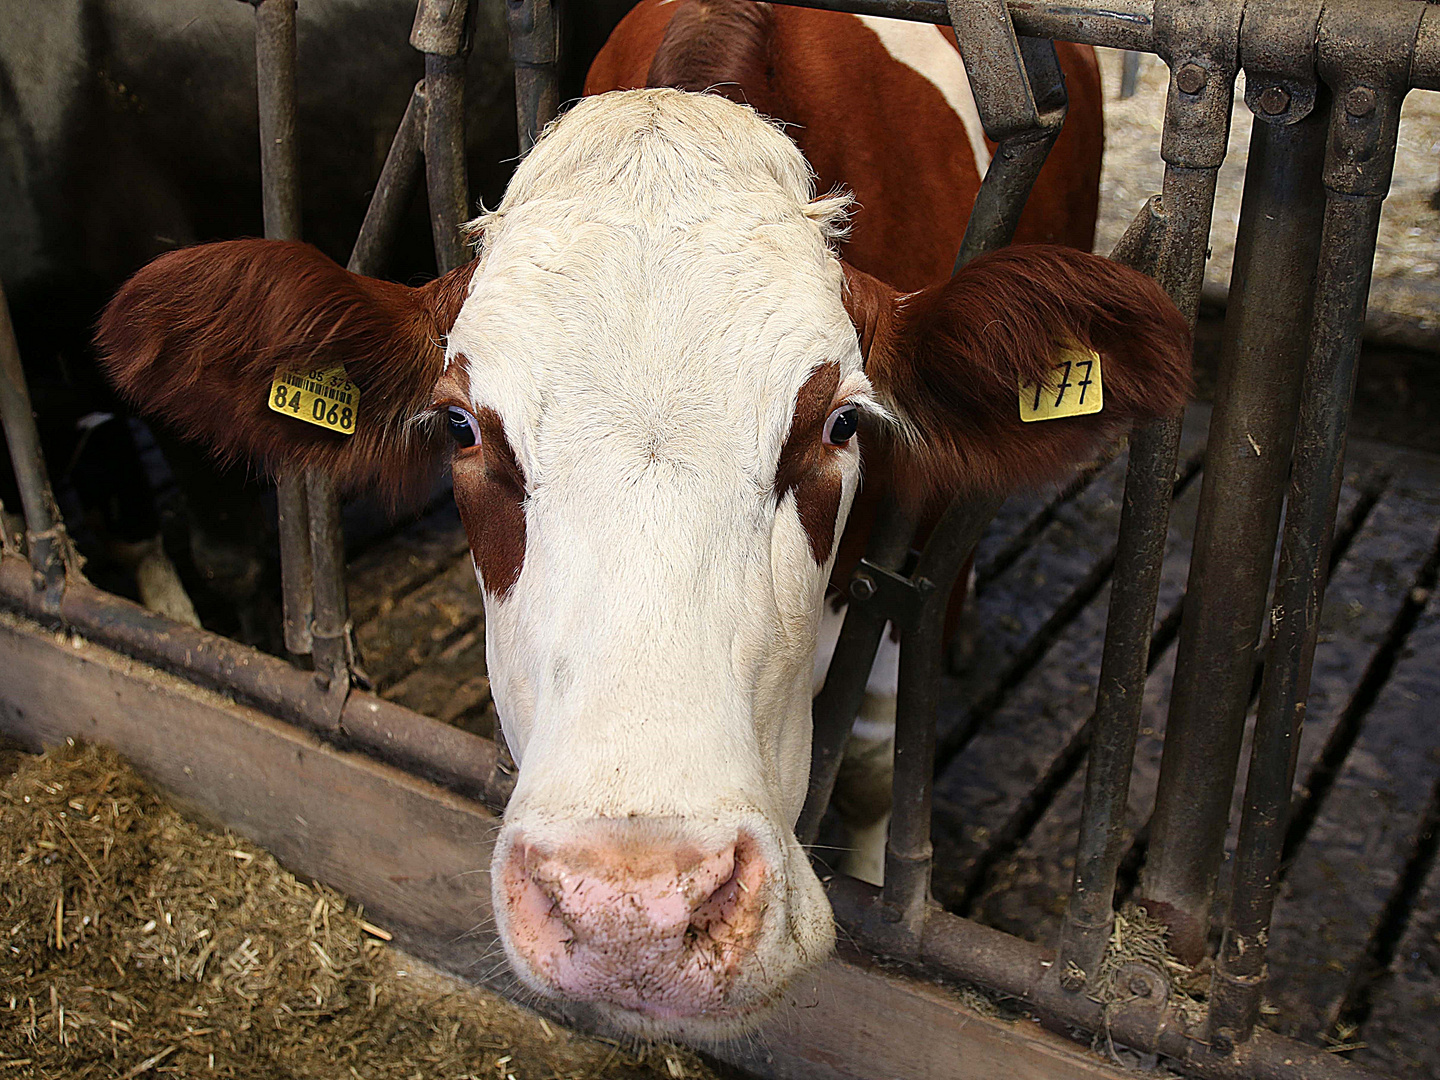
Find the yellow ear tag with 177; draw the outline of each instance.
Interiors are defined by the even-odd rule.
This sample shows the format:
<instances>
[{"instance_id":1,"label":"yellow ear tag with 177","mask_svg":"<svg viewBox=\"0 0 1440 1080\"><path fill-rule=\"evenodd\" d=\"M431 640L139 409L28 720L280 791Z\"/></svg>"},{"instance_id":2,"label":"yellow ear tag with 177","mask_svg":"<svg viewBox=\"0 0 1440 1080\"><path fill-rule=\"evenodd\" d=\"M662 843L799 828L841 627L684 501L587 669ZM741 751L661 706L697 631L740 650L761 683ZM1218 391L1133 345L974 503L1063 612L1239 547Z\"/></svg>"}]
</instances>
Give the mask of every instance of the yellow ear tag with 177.
<instances>
[{"instance_id":1,"label":"yellow ear tag with 177","mask_svg":"<svg viewBox=\"0 0 1440 1080\"><path fill-rule=\"evenodd\" d=\"M1061 347L1055 355L1047 381L1041 384L1021 381L1018 389L1020 417L1025 423L1099 413L1103 408L1103 387L1100 355L1093 350L1077 346Z\"/></svg>"},{"instance_id":2,"label":"yellow ear tag with 177","mask_svg":"<svg viewBox=\"0 0 1440 1080\"><path fill-rule=\"evenodd\" d=\"M268 402L272 411L345 435L353 434L356 429L360 396L359 388L349 380L342 364L331 368L307 373L291 372L278 372L271 385Z\"/></svg>"}]
</instances>

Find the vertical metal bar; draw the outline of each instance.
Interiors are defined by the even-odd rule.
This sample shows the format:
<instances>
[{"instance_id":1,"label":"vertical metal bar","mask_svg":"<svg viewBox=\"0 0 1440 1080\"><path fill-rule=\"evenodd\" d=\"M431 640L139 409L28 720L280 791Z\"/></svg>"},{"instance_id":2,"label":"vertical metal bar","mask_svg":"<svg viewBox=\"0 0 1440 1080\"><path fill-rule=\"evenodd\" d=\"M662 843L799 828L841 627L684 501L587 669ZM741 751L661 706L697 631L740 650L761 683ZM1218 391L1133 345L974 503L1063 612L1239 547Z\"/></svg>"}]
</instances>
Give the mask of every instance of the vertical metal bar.
<instances>
[{"instance_id":1,"label":"vertical metal bar","mask_svg":"<svg viewBox=\"0 0 1440 1080\"><path fill-rule=\"evenodd\" d=\"M470 216L467 170L465 157L463 96L466 60L464 55L450 56L427 54L425 58L425 80L428 100L425 145L425 161L432 231L439 269L443 274L463 264L468 256L467 246L460 227Z\"/></svg>"},{"instance_id":2,"label":"vertical metal bar","mask_svg":"<svg viewBox=\"0 0 1440 1080\"><path fill-rule=\"evenodd\" d=\"M876 592L873 581L857 572L849 585L850 602L822 688L813 701L812 761L806 801L795 829L801 844L813 844L836 782L846 742L860 708L876 653L889 617L882 608L869 602ZM888 496L882 504L866 546L865 562L882 570L898 571L908 553L915 533L915 524Z\"/></svg>"},{"instance_id":3,"label":"vertical metal bar","mask_svg":"<svg viewBox=\"0 0 1440 1080\"><path fill-rule=\"evenodd\" d=\"M1400 106L1409 82L1411 56L1424 8L1379 10L1354 0L1336 0L1325 9L1318 37L1320 74L1334 91L1324 169L1326 197L1309 355L1305 370L1272 616L1272 633L1262 684L1235 866L1235 882L1212 986L1210 1044L1225 1053L1254 1032L1265 974L1267 937L1276 892L1295 769L1343 469L1345 443L1382 204L1392 176ZM1342 51L1359 60L1346 70L1332 57Z\"/></svg>"},{"instance_id":4,"label":"vertical metal bar","mask_svg":"<svg viewBox=\"0 0 1440 1080\"><path fill-rule=\"evenodd\" d=\"M301 232L296 141L295 84L296 50L295 32L296 0L252 0L256 14L256 54L264 228L267 239L298 240ZM311 653L311 621L313 613L312 573L304 477L295 472L281 475L277 487L286 649L295 658Z\"/></svg>"},{"instance_id":5,"label":"vertical metal bar","mask_svg":"<svg viewBox=\"0 0 1440 1080\"><path fill-rule=\"evenodd\" d=\"M515 66L517 113L520 154L527 153L545 127L558 113L558 23L552 0L513 0L507 7L511 53Z\"/></svg>"},{"instance_id":6,"label":"vertical metal bar","mask_svg":"<svg viewBox=\"0 0 1440 1080\"><path fill-rule=\"evenodd\" d=\"M959 573L1004 498L994 494L956 500L938 522L912 576L922 588L922 604L916 620L902 631L897 704L892 818L886 848L883 896L877 909L882 925L875 928L891 953L918 946L929 896L933 850L931 843L931 812L939 687L943 669L943 637L949 597ZM898 932L893 938L885 932L888 925Z\"/></svg>"},{"instance_id":7,"label":"vertical metal bar","mask_svg":"<svg viewBox=\"0 0 1440 1080\"><path fill-rule=\"evenodd\" d=\"M1171 417L1137 428L1131 435L1125 489L1090 746L1073 885L1062 930L1058 966L1063 984L1072 990L1084 985L1103 957L1113 926L1113 903L1116 875L1123 852L1121 837L1143 696L1135 690L1143 687L1159 585L1180 434L1179 417ZM1153 274L1165 225L1158 196L1150 198L1111 254L1112 259Z\"/></svg>"},{"instance_id":8,"label":"vertical metal bar","mask_svg":"<svg viewBox=\"0 0 1440 1080\"><path fill-rule=\"evenodd\" d=\"M340 518L340 503L331 478L322 470L308 470L305 475L309 521L309 540L314 571L314 613L312 621L312 650L317 681L338 699L334 717L337 725L345 694L350 686L351 663L354 657L344 577L344 549Z\"/></svg>"},{"instance_id":9,"label":"vertical metal bar","mask_svg":"<svg viewBox=\"0 0 1440 1080\"><path fill-rule=\"evenodd\" d=\"M347 266L351 272L368 276L377 276L383 271L386 259L393 246L404 213L414 195L421 171L427 110L424 81L416 85L388 152Z\"/></svg>"},{"instance_id":10,"label":"vertical metal bar","mask_svg":"<svg viewBox=\"0 0 1440 1080\"><path fill-rule=\"evenodd\" d=\"M469 253L461 228L471 215L465 152L464 89L475 0L419 0L409 43L425 54L425 81L427 104L424 143L424 154L431 224L439 270L443 274L465 263Z\"/></svg>"},{"instance_id":11,"label":"vertical metal bar","mask_svg":"<svg viewBox=\"0 0 1440 1080\"><path fill-rule=\"evenodd\" d=\"M7 301L0 286L0 416L24 512L27 544L37 589L46 592L57 606L67 567L69 544L51 488Z\"/></svg>"},{"instance_id":12,"label":"vertical metal bar","mask_svg":"<svg viewBox=\"0 0 1440 1080\"><path fill-rule=\"evenodd\" d=\"M1123 53L1120 91L1119 95L1121 99L1127 99L1133 97L1137 90L1138 80L1143 54L1133 50L1128 50Z\"/></svg>"},{"instance_id":13,"label":"vertical metal bar","mask_svg":"<svg viewBox=\"0 0 1440 1080\"><path fill-rule=\"evenodd\" d=\"M1327 127L1323 111L1290 126L1254 123L1222 348L1194 545L1182 620L1144 896L1148 907L1168 921L1172 949L1191 964L1204 953L1212 895L1221 860L1236 769L1253 680L1254 654L1263 624L1309 330L1323 203L1320 175Z\"/></svg>"}]
</instances>

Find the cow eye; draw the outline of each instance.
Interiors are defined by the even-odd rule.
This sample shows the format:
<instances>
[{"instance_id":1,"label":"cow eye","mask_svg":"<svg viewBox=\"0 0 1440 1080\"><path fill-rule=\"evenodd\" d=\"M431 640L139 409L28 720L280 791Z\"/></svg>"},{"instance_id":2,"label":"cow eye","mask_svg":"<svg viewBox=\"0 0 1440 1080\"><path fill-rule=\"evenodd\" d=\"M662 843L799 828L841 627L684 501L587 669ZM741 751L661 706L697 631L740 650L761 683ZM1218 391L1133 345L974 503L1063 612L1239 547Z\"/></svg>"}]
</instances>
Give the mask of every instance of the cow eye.
<instances>
[{"instance_id":1,"label":"cow eye","mask_svg":"<svg viewBox=\"0 0 1440 1080\"><path fill-rule=\"evenodd\" d=\"M467 448L479 445L481 438L477 420L471 413L458 407L448 406L446 415L448 432L458 447Z\"/></svg>"},{"instance_id":2,"label":"cow eye","mask_svg":"<svg viewBox=\"0 0 1440 1080\"><path fill-rule=\"evenodd\" d=\"M858 430L858 409L852 405L844 405L831 412L826 421L823 432L823 438L826 445L841 447L845 446Z\"/></svg>"}]
</instances>

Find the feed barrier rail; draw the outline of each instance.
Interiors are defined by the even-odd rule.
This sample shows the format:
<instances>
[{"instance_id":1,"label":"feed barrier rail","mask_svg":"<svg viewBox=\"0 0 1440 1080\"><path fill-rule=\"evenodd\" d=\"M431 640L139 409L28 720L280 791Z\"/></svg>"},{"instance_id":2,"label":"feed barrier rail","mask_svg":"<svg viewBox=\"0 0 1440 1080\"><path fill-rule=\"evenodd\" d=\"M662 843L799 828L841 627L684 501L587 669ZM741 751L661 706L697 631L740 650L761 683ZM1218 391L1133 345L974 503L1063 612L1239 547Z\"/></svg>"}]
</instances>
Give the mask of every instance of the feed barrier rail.
<instances>
[{"instance_id":1,"label":"feed barrier rail","mask_svg":"<svg viewBox=\"0 0 1440 1080\"><path fill-rule=\"evenodd\" d=\"M902 634L894 800L883 891L837 876L828 885L837 918L863 947L921 970L968 981L1017 1000L1049 1023L1107 1035L1198 1077L1328 1077L1366 1074L1340 1058L1256 1027L1270 922L1334 516L1381 205L1390 183L1401 102L1410 88L1440 89L1440 7L1398 0L781 0L803 6L953 25L986 132L998 145L965 231L956 266L1010 241L1029 191L1064 120L1066 101L1053 39L1156 54L1169 66L1162 191L1143 206L1111 257L1152 274L1193 324L1200 296L1218 170L1225 156L1236 76L1243 68L1254 125L1202 494L1147 864L1138 891L1141 904L1168 925L1171 950L1192 966L1203 960L1248 705L1255 642L1270 627L1230 901L1203 1020L1176 1007L1165 971L1139 961L1126 967L1129 1001L1101 1003L1089 995L1112 934L1123 821L1178 455L1180 417L1168 417L1133 431L1071 895L1056 952L947 913L931 900L930 812L944 612L951 587L998 503L989 497L957 500L910 561L918 523L888 506L848 587L851 602L829 675L816 701L812 776L799 834L814 840L885 623ZM513 784L498 746L371 696L356 660L344 586L338 498L328 477L315 471L280 478L279 494L286 642L293 665L136 609L83 580L50 490L8 313L0 293L0 409L25 512L29 568L12 556L0 563L0 604L213 687L333 741L394 762L499 809ZM426 56L349 261L351 271L378 274L423 172L439 269L456 267L468 254L458 225L471 215L464 156L463 91L475 0L420 0L410 42ZM301 236L295 138L295 0L249 0L255 8L265 235ZM507 0L522 152L558 110L559 32L552 0ZM1277 536L1281 546L1272 604L1266 608ZM945 761L964 748L964 732L939 749ZM1246 279L1267 282L1263 297L1242 288Z\"/></svg>"}]
</instances>

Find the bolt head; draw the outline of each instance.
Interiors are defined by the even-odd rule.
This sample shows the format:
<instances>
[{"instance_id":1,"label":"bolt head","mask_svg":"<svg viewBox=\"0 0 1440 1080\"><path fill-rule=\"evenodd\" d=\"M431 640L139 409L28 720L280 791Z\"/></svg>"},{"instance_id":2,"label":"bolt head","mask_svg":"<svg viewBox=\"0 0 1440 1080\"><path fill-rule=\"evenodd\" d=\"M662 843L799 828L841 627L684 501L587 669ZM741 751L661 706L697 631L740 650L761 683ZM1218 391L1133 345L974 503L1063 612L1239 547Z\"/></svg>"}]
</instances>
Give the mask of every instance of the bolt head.
<instances>
[{"instance_id":1,"label":"bolt head","mask_svg":"<svg viewBox=\"0 0 1440 1080\"><path fill-rule=\"evenodd\" d=\"M1153 991L1150 980L1140 973L1134 973L1129 980L1128 986L1131 993L1140 998L1149 998Z\"/></svg>"},{"instance_id":2,"label":"bolt head","mask_svg":"<svg viewBox=\"0 0 1440 1080\"><path fill-rule=\"evenodd\" d=\"M1265 115L1274 116L1284 113L1289 107L1291 103L1291 95L1283 86L1272 86L1264 89L1259 96L1259 105L1261 110Z\"/></svg>"},{"instance_id":3,"label":"bolt head","mask_svg":"<svg viewBox=\"0 0 1440 1080\"><path fill-rule=\"evenodd\" d=\"M850 585L850 593L855 599L863 601L869 599L875 595L877 588L875 581L867 574L862 573L855 576Z\"/></svg>"},{"instance_id":4,"label":"bolt head","mask_svg":"<svg viewBox=\"0 0 1440 1080\"><path fill-rule=\"evenodd\" d=\"M1208 80L1208 74L1205 68L1194 62L1187 62L1180 67L1176 74L1176 81L1179 88L1184 92L1190 94L1198 94L1205 86Z\"/></svg>"},{"instance_id":5,"label":"bolt head","mask_svg":"<svg viewBox=\"0 0 1440 1080\"><path fill-rule=\"evenodd\" d=\"M1346 113L1351 117L1360 118L1370 115L1376 107L1376 95L1374 90L1366 86L1356 86L1347 93L1344 105Z\"/></svg>"}]
</instances>

